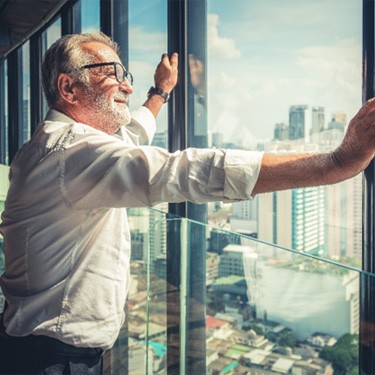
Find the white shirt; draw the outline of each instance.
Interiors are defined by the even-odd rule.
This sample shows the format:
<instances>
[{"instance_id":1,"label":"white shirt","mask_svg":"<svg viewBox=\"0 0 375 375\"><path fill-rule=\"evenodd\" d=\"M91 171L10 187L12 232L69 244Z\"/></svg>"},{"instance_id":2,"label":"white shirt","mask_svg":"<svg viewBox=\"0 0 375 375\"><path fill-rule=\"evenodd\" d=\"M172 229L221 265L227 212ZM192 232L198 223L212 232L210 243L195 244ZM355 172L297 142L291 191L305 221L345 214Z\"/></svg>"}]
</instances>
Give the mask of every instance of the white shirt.
<instances>
[{"instance_id":1,"label":"white shirt","mask_svg":"<svg viewBox=\"0 0 375 375\"><path fill-rule=\"evenodd\" d=\"M46 335L79 347L100 347L105 350L113 346L124 320L124 306L129 286L130 236L125 207L152 206L161 202L178 202L187 200L198 203L221 200L229 201L250 199L259 171L262 154L258 152L193 149L169 153L165 149L140 145L150 143L155 131L155 119L146 107L142 107L133 117L132 124L124 127L113 137L86 125L78 123L56 110L49 111L46 120L38 126L31 140L20 149L11 165L10 174L10 186L0 227L0 232L4 235L5 271L1 278L1 287L8 304L4 319L7 333L15 336Z\"/></svg>"}]
</instances>

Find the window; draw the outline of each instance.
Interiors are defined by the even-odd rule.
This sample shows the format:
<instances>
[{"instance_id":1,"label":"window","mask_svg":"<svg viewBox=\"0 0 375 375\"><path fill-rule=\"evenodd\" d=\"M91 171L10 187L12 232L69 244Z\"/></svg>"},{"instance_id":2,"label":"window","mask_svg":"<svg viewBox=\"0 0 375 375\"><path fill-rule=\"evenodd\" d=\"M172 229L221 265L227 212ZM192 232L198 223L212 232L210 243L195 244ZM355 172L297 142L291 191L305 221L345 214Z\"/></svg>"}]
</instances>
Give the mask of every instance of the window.
<instances>
[{"instance_id":1,"label":"window","mask_svg":"<svg viewBox=\"0 0 375 375\"><path fill-rule=\"evenodd\" d=\"M208 7L208 127L212 147L229 147L264 150L270 152L324 151L335 148L342 138L349 120L361 106L362 94L361 62L362 28L362 7L360 2L343 1L338 4L336 0L302 3L292 0L281 3L273 0L258 2L238 0L235 7L231 2L220 0L208 0ZM304 206L313 198L314 210L310 214L314 220L306 221L307 229L316 229L315 244L301 250L312 251L328 258L356 262L361 256L360 233L362 214L357 208L361 201L361 175L340 185L311 189L302 189L291 198L284 197L291 193L280 192L277 206L271 205L272 195L260 195L251 204L257 207L258 213L250 219L258 222L258 237L263 240L280 244L292 243L293 232L297 227L290 212ZM275 233L267 226L269 216L274 214L276 226L285 225L285 220L290 220L290 232L280 230ZM285 202L286 198L290 203L288 207Z\"/></svg>"}]
</instances>

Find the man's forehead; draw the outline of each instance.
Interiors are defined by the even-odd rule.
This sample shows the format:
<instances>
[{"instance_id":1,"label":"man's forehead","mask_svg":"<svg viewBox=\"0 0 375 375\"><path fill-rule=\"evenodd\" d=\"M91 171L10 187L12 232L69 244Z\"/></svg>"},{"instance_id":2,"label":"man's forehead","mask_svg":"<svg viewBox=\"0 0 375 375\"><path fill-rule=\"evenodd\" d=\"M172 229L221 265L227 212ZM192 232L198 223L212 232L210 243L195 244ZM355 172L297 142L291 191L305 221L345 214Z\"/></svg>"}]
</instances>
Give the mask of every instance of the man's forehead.
<instances>
[{"instance_id":1,"label":"man's forehead","mask_svg":"<svg viewBox=\"0 0 375 375\"><path fill-rule=\"evenodd\" d=\"M95 57L97 61L95 62L109 62L114 61L121 62L119 57L115 51L113 49L106 45L102 43L98 42L87 42L82 45L82 50L86 52L87 52Z\"/></svg>"}]
</instances>

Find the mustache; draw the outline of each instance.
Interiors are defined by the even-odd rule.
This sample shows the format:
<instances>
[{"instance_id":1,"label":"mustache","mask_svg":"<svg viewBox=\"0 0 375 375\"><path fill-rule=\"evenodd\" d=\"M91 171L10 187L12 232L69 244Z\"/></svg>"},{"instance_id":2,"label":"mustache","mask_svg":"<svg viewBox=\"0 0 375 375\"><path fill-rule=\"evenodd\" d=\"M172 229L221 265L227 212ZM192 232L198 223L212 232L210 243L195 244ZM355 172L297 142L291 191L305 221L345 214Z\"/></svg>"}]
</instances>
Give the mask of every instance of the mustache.
<instances>
[{"instance_id":1,"label":"mustache","mask_svg":"<svg viewBox=\"0 0 375 375\"><path fill-rule=\"evenodd\" d=\"M129 95L123 92L119 92L113 96L114 100L118 100L125 101L127 104L129 97Z\"/></svg>"}]
</instances>

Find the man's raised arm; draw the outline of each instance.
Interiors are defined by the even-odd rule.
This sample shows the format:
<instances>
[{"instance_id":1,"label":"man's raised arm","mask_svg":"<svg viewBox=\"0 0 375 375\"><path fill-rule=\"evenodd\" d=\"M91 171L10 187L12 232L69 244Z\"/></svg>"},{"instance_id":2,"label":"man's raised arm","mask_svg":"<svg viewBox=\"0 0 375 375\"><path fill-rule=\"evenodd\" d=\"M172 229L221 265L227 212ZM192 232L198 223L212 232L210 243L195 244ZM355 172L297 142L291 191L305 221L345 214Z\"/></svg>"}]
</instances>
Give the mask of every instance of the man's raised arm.
<instances>
[{"instance_id":1,"label":"man's raised arm","mask_svg":"<svg viewBox=\"0 0 375 375\"><path fill-rule=\"evenodd\" d=\"M150 89L147 100L143 105L148 108L155 117L155 119L160 110L162 106L168 99L169 95L177 83L178 73L178 53L173 53L169 58L168 54L164 53L161 58L160 62L156 68L155 72L154 77L155 86Z\"/></svg>"}]
</instances>

